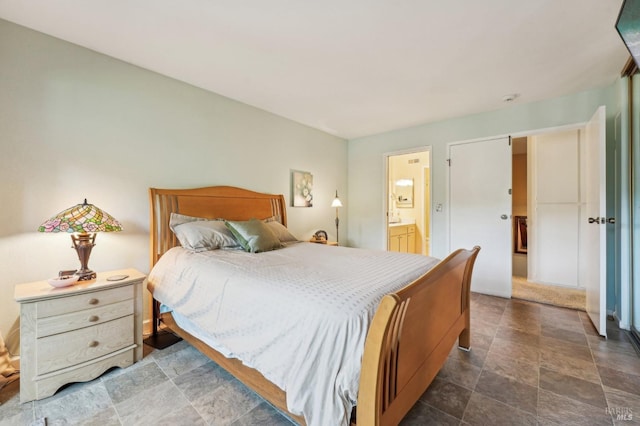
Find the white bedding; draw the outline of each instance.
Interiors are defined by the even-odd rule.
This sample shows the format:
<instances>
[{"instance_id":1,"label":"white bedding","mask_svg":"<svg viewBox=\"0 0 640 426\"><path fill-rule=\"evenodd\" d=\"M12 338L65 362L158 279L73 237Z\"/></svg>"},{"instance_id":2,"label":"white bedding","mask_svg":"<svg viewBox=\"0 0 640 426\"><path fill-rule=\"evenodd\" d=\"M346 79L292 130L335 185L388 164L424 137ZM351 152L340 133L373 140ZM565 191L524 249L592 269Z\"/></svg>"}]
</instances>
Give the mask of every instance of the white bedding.
<instances>
[{"instance_id":1,"label":"white bedding","mask_svg":"<svg viewBox=\"0 0 640 426\"><path fill-rule=\"evenodd\" d=\"M235 250L218 250L196 253L180 248L174 248L164 254L149 275L149 288L157 300L171 308L178 325L228 357L238 358L247 366L257 369L268 379L286 392L289 412L304 416L308 425L348 425L350 413L357 400L359 373L366 335L370 322L383 295L401 288L421 275L437 263L437 259L423 256L341 247L332 247L311 243L293 243L279 250L256 254Z\"/></svg>"}]
</instances>

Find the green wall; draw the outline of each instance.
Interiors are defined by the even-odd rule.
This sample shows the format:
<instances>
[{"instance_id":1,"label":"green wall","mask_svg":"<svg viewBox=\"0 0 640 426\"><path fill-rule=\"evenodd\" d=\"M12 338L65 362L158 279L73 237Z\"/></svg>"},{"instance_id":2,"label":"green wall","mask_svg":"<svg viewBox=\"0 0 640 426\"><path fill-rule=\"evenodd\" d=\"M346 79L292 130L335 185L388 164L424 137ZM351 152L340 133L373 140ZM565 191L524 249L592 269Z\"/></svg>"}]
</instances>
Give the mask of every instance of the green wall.
<instances>
[{"instance_id":1,"label":"green wall","mask_svg":"<svg viewBox=\"0 0 640 426\"><path fill-rule=\"evenodd\" d=\"M417 147L432 146L432 206L442 204L443 208L441 212L432 211L432 227L431 244L433 256L442 258L448 254L447 206L447 143L511 134L521 135L538 130L587 122L600 104L607 106L608 187L607 191L608 207L613 217L615 198L615 154L614 121L619 109L619 100L617 82L613 82L610 86L540 102L525 104L514 104L499 110L436 122L367 137L350 140L348 147L348 184L349 188L348 241L351 246L382 249L386 248L385 233L385 206L384 202L385 174L383 158L385 154ZM609 267L608 294L608 307L611 311L616 307L613 263ZM609 253L614 254L614 242L612 229Z\"/></svg>"},{"instance_id":2,"label":"green wall","mask_svg":"<svg viewBox=\"0 0 640 426\"><path fill-rule=\"evenodd\" d=\"M313 173L315 205L311 208L288 208L288 218L291 231L301 239L308 238L318 229L326 229L335 239L334 212L330 205L336 190L346 194L347 142L342 139L247 105L5 21L0 20L0 191L2 198L0 229L0 258L4 264L0 282L0 331L9 345L8 331L18 315L18 306L13 300L13 286L18 283L42 280L56 275L59 270L79 267L68 235L40 234L35 229L46 219L86 198L122 222L125 229L122 233L100 234L91 256L90 267L96 271L134 267L145 273L149 270L148 240L149 222L147 191L149 187L176 188L222 185L240 186L262 192L281 193L289 200L291 168ZM346 232L346 219L340 228Z\"/></svg>"}]
</instances>

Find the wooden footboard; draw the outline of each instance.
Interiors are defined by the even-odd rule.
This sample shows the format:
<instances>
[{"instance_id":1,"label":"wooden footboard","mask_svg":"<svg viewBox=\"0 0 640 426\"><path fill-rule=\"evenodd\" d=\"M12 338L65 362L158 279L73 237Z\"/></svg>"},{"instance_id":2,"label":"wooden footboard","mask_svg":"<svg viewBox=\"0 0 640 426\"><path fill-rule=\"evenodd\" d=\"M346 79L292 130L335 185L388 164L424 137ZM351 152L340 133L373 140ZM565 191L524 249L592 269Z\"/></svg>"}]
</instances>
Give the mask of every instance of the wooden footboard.
<instances>
[{"instance_id":1,"label":"wooden footboard","mask_svg":"<svg viewBox=\"0 0 640 426\"><path fill-rule=\"evenodd\" d=\"M361 372L357 409L357 424L362 425L397 425L427 388L445 362L451 349L457 339L461 348L470 349L470 312L469 307L471 275L474 263L480 248L475 246L473 250L457 250L419 279L396 293L387 295L381 301L367 336Z\"/></svg>"},{"instance_id":2,"label":"wooden footboard","mask_svg":"<svg viewBox=\"0 0 640 426\"><path fill-rule=\"evenodd\" d=\"M421 277L396 293L387 295L382 299L367 335L362 365L357 406L357 424L362 425L397 425L427 388L443 365L457 339L461 347L468 349L470 345L470 324L469 301L472 269L480 248L475 246L472 250L457 250ZM169 215L173 212L194 216L243 220L251 218L277 217L286 226L286 206L282 195L263 194L232 187L211 187L195 189L175 190L150 189L151 219L151 266L155 264L162 254L178 243L169 228ZM165 325L228 371L237 378L300 424L305 424L305 419L287 412L286 394L257 371L245 366L238 360L226 358L200 340L180 328L169 314L164 314L162 320ZM154 328L157 323L154 309Z\"/></svg>"}]
</instances>

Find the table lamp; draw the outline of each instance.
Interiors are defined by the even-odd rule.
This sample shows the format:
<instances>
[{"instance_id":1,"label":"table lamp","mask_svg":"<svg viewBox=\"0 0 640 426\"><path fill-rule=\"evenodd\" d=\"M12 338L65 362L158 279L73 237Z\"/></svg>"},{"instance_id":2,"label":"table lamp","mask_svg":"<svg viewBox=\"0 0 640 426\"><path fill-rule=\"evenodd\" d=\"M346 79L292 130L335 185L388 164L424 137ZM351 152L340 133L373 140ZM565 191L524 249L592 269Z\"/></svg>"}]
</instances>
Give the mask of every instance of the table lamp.
<instances>
[{"instance_id":1,"label":"table lamp","mask_svg":"<svg viewBox=\"0 0 640 426\"><path fill-rule=\"evenodd\" d=\"M91 251L94 245L97 232L114 232L121 231L122 227L120 223L110 215L92 204L88 204L85 198L84 203L76 205L59 213L46 221L38 228L38 232L65 232L70 233L73 245L76 250L82 267L74 273L79 277L79 280L89 280L96 278L96 273L88 268L88 262Z\"/></svg>"}]
</instances>

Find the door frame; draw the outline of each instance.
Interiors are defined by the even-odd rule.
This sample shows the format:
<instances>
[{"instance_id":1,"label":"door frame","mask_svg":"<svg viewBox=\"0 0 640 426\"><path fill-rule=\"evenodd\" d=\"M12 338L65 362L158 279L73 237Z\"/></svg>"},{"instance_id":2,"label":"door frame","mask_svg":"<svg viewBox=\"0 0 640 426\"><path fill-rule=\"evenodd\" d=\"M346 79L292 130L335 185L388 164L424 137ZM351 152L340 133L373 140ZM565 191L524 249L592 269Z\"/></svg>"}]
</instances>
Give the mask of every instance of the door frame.
<instances>
[{"instance_id":1,"label":"door frame","mask_svg":"<svg viewBox=\"0 0 640 426\"><path fill-rule=\"evenodd\" d=\"M430 257L432 252L431 247L432 225L433 220L432 215L432 205L431 201L433 196L432 191L432 164L431 151L429 154L429 166L423 166L421 175L422 181L422 192L424 195L427 190L427 171L424 169L428 169L428 195L428 201L426 196L423 196L423 206L422 210L423 212L422 223L425 230L428 228L429 243L428 244L428 250L425 250L426 245L426 235L422 236L422 253ZM427 210L427 204L429 207L429 223L428 227L426 226Z\"/></svg>"},{"instance_id":2,"label":"door frame","mask_svg":"<svg viewBox=\"0 0 640 426\"><path fill-rule=\"evenodd\" d=\"M383 245L382 250L388 251L389 230L388 223L389 201L389 158L395 156L427 152L429 153L430 181L433 179L433 150L431 145L427 145L389 152L383 154L383 164L384 176L383 185L382 216L385 227ZM429 190L429 197L430 214L433 215L433 191ZM423 212L423 217L419 220L424 226L424 213L426 200L423 199L423 203L421 207ZM422 173L421 182L421 190L424 194L424 173ZM429 232L430 237L432 234L432 220L430 219ZM433 252L432 247L429 252ZM433 187L432 181L430 186Z\"/></svg>"}]
</instances>

